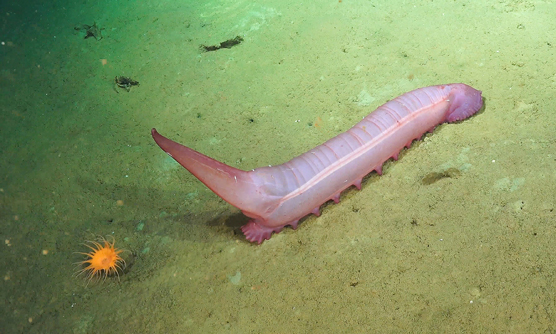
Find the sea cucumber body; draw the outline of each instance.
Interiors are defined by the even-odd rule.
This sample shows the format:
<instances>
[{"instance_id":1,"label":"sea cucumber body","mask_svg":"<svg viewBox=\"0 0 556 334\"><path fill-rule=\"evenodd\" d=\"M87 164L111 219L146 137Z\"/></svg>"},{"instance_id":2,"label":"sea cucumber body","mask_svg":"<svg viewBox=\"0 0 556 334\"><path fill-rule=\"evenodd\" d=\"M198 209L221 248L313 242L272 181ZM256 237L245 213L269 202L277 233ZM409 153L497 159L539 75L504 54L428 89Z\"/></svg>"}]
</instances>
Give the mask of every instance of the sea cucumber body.
<instances>
[{"instance_id":1,"label":"sea cucumber body","mask_svg":"<svg viewBox=\"0 0 556 334\"><path fill-rule=\"evenodd\" d=\"M480 91L464 84L450 84L421 88L402 95L384 104L350 129L319 146L281 165L258 168L251 171L243 171L220 162L162 136L155 129L151 131L153 138L160 147L223 199L240 209L247 216L253 219L241 228L248 240L260 243L289 225L296 229L299 219L311 213L319 215L319 206L329 200L339 201L340 193L351 185L360 188L363 177L375 169L381 175L383 163L390 158L396 159L401 149L442 123L462 120L472 115L482 108L483 102Z\"/></svg>"},{"instance_id":2,"label":"sea cucumber body","mask_svg":"<svg viewBox=\"0 0 556 334\"><path fill-rule=\"evenodd\" d=\"M288 162L277 166L258 168L252 171L257 182L263 193L273 196L276 200L267 207L264 215L260 215L242 228L249 240L261 243L260 236L266 230L269 238L272 231L278 232L287 224L295 228L299 219L311 213L318 215L320 205L331 199L338 203L340 193L351 185L360 188L362 178L375 169L380 174L384 162L392 157L396 159L401 149L405 146L409 147L412 141L421 137L425 132L430 131L443 122L459 120L470 116L482 107L481 92L461 83L421 88L405 94L381 106L350 129ZM258 238L251 240L250 231ZM463 110L456 110L466 103Z\"/></svg>"}]
</instances>

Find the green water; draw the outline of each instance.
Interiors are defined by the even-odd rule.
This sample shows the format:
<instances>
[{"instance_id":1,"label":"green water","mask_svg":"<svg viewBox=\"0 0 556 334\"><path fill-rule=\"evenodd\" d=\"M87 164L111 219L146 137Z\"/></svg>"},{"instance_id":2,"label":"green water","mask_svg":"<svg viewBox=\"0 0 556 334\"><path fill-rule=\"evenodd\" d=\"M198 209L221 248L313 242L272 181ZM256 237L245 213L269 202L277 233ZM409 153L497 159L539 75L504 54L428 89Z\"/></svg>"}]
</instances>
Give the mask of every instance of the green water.
<instances>
[{"instance_id":1,"label":"green water","mask_svg":"<svg viewBox=\"0 0 556 334\"><path fill-rule=\"evenodd\" d=\"M556 121L554 50L556 43L556 6L550 1L365 1L361 0L323 1L115 1L15 1L0 4L0 286L0 333L409 333L538 333L555 331L555 182L554 129ZM387 100L418 87L461 81L483 91L487 108L469 120L440 127L384 167L384 176L370 175L360 191L348 190L338 205L324 205L321 217L307 217L295 231L288 228L261 245L248 244L238 228L248 220L163 153L149 135L154 126L160 133L237 168L246 169L282 163L344 131ZM83 277L74 277L87 240L113 235L127 263L127 269L118 277L88 283ZM212 52L201 52L200 45L214 45L237 36L244 38L242 44ZM74 28L97 23L103 39L89 38ZM114 86L115 76L127 76L140 82L129 91ZM427 177L453 168L460 172L428 184Z\"/></svg>"}]
</instances>

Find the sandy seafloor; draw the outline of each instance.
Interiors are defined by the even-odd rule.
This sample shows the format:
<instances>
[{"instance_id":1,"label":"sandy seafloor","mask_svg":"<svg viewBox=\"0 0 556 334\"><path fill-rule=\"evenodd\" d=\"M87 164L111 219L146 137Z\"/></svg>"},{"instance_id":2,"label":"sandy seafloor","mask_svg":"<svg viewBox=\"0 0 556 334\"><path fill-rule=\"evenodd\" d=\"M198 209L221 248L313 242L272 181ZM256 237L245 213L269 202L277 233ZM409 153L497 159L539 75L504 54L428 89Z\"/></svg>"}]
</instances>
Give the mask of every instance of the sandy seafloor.
<instances>
[{"instance_id":1,"label":"sandy seafloor","mask_svg":"<svg viewBox=\"0 0 556 334\"><path fill-rule=\"evenodd\" d=\"M0 16L0 299L0 333L17 333L553 333L556 329L556 253L555 91L556 5L551 1L403 1L323 0L301 2L288 0L132 1L2 2ZM149 134L152 127L171 138L237 168L248 169L285 162L349 128L381 104L417 87L461 81L483 91L487 107L468 121L441 126L401 154L400 161L386 163L383 176L369 175L360 191L346 190L339 205L324 204L321 217L307 217L295 231L289 228L260 245L248 243L238 228L248 220L236 209L223 201L157 147ZM84 277L74 277L84 241L113 235L129 266L120 276L88 284ZM95 22L103 29L103 40L85 39L74 27ZM202 53L198 46L216 44L239 35L245 40L234 48ZM129 92L114 89L114 76L126 75L141 82ZM424 185L424 177L455 167L460 173Z\"/></svg>"}]
</instances>

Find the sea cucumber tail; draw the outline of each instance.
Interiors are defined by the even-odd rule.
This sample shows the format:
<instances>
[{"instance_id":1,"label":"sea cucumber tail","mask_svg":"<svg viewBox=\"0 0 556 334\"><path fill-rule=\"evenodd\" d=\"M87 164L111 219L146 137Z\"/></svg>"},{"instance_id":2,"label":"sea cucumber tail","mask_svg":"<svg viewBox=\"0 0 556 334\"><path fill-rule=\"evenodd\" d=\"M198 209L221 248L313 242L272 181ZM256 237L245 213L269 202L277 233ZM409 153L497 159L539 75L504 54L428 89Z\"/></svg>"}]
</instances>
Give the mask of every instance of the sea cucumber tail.
<instances>
[{"instance_id":1,"label":"sea cucumber tail","mask_svg":"<svg viewBox=\"0 0 556 334\"><path fill-rule=\"evenodd\" d=\"M153 128L151 132L153 138L163 151L164 151L195 176L209 188L219 196L232 205L247 213L253 211L253 203L252 198L261 197L250 173L227 165L200 153L183 145L177 143L161 135Z\"/></svg>"}]
</instances>

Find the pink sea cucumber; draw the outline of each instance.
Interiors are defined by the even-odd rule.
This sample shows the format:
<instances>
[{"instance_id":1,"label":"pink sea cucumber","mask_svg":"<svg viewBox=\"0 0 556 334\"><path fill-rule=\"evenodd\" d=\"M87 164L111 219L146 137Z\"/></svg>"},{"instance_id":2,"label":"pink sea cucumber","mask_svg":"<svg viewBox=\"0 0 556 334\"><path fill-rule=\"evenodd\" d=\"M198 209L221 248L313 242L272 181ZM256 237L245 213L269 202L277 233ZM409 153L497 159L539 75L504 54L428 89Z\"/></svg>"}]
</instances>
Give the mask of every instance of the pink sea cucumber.
<instances>
[{"instance_id":1,"label":"pink sea cucumber","mask_svg":"<svg viewBox=\"0 0 556 334\"><path fill-rule=\"evenodd\" d=\"M396 159L403 146L409 147L413 140L421 138L424 133L432 130L441 123L458 121L470 117L483 107L481 92L465 84L449 84L421 88L402 95L382 105L350 129L303 154L281 165L259 168L249 171L240 170L224 164L166 138L152 128L152 136L160 147L213 191L229 203L238 208L251 220L241 228L248 240L259 243L270 238L273 232L278 233L287 225L297 228L299 219L311 213L320 215L319 206L330 199L338 203L342 191L352 185L360 189L363 177L375 169L381 175L383 163L390 158Z\"/></svg>"}]
</instances>

